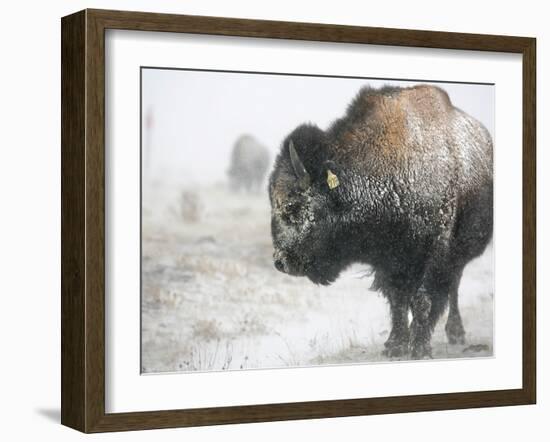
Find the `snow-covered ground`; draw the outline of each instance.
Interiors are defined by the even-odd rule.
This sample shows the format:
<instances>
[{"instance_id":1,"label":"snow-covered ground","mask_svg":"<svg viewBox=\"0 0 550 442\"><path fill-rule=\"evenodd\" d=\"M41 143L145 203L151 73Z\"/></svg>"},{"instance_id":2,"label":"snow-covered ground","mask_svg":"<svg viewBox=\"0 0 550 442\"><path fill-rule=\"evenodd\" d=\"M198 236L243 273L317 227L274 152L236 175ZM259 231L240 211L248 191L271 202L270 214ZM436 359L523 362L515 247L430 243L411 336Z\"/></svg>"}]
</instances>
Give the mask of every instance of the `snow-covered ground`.
<instances>
[{"instance_id":1,"label":"snow-covered ground","mask_svg":"<svg viewBox=\"0 0 550 442\"><path fill-rule=\"evenodd\" d=\"M255 194L231 193L224 184L184 189L155 184L146 187L143 197L142 224L142 373L186 371L227 370L377 362L387 360L380 354L390 329L387 303L380 293L369 290L372 280L366 267L352 266L330 287L316 286L306 279L287 276L273 269L270 229L270 210L266 192ZM493 249L490 245L485 253L466 268L460 288L460 305L467 336L466 346L447 344L444 329L446 315L439 323L432 338L433 358L484 357L493 355Z\"/></svg>"}]
</instances>

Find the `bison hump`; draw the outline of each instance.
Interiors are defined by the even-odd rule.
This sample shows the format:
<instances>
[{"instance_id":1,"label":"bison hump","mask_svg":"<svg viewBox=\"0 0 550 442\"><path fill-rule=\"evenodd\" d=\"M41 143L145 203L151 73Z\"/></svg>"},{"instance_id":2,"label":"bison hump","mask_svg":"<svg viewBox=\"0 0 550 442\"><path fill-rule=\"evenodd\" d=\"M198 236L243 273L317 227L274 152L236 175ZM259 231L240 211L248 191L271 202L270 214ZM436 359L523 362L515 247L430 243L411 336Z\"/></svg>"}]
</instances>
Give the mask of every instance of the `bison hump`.
<instances>
[{"instance_id":1,"label":"bison hump","mask_svg":"<svg viewBox=\"0 0 550 442\"><path fill-rule=\"evenodd\" d=\"M407 88L396 88L388 87L380 89L363 88L351 104L345 117L333 125L332 132L336 157L371 160L375 157L392 165L414 157L419 158L426 149L443 148L442 138L445 134L442 128L448 125L454 114L454 109L446 92L437 87L425 84Z\"/></svg>"}]
</instances>

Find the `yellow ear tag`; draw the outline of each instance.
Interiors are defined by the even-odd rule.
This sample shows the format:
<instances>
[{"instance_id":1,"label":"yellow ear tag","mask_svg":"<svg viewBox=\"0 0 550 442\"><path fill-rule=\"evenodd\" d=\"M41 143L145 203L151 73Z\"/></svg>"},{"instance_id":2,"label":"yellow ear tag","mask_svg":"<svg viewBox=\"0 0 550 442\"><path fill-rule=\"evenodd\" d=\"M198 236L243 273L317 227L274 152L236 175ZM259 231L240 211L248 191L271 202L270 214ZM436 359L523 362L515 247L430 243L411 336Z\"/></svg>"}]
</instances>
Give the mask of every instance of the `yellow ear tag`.
<instances>
[{"instance_id":1,"label":"yellow ear tag","mask_svg":"<svg viewBox=\"0 0 550 442\"><path fill-rule=\"evenodd\" d=\"M331 190L339 186L339 182L338 177L334 174L328 169L327 170L327 183L330 190L331 188Z\"/></svg>"}]
</instances>

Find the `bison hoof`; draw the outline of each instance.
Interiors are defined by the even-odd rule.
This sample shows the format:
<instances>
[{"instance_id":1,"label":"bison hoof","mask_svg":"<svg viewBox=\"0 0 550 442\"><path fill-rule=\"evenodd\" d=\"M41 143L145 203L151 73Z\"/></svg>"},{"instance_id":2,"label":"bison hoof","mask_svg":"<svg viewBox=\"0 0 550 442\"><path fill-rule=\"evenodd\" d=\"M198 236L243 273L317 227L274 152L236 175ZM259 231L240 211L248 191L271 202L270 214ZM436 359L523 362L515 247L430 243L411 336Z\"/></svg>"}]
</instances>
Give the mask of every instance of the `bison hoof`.
<instances>
[{"instance_id":1,"label":"bison hoof","mask_svg":"<svg viewBox=\"0 0 550 442\"><path fill-rule=\"evenodd\" d=\"M465 345L465 332L463 326L461 322L447 322L445 329L449 344L454 345Z\"/></svg>"},{"instance_id":2,"label":"bison hoof","mask_svg":"<svg viewBox=\"0 0 550 442\"><path fill-rule=\"evenodd\" d=\"M432 350L430 345L428 344L418 344L412 346L411 355L411 359L417 360L428 359L432 359Z\"/></svg>"},{"instance_id":3,"label":"bison hoof","mask_svg":"<svg viewBox=\"0 0 550 442\"><path fill-rule=\"evenodd\" d=\"M452 335L448 334L448 340L449 344L454 345L465 345L466 341L465 340L465 336L463 335Z\"/></svg>"},{"instance_id":4,"label":"bison hoof","mask_svg":"<svg viewBox=\"0 0 550 442\"><path fill-rule=\"evenodd\" d=\"M394 343L389 343L385 343L386 348L382 351L382 355L389 358L400 358L408 355L408 343L401 343L401 344L393 342Z\"/></svg>"}]
</instances>

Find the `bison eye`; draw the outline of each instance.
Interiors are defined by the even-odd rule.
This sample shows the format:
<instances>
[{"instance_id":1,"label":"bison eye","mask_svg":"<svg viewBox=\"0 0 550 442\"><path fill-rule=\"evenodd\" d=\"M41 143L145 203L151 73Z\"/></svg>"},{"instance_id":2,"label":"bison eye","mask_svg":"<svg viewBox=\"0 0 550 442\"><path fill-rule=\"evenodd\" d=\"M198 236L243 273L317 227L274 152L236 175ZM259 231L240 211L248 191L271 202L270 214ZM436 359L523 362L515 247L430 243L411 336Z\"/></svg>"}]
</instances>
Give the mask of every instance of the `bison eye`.
<instances>
[{"instance_id":1,"label":"bison eye","mask_svg":"<svg viewBox=\"0 0 550 442\"><path fill-rule=\"evenodd\" d=\"M288 223L294 223L298 221L299 219L300 209L300 205L297 203L289 203L284 206L282 213L282 218Z\"/></svg>"}]
</instances>

